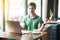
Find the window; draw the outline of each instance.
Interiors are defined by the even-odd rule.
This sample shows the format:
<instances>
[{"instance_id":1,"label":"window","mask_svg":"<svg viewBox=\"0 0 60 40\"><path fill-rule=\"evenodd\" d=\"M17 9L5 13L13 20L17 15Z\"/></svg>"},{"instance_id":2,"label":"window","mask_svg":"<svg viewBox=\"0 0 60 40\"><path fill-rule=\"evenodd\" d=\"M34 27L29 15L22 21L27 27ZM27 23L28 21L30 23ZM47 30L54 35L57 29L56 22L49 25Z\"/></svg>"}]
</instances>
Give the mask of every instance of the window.
<instances>
[{"instance_id":1,"label":"window","mask_svg":"<svg viewBox=\"0 0 60 40\"><path fill-rule=\"evenodd\" d=\"M15 17L17 20L20 18L20 17L25 15L25 8L26 10L25 5L25 1L27 0L8 0L10 1L7 0L7 5L8 7L7 12L6 16L7 14L7 19L10 20L14 20Z\"/></svg>"},{"instance_id":2,"label":"window","mask_svg":"<svg viewBox=\"0 0 60 40\"><path fill-rule=\"evenodd\" d=\"M3 8L2 7L3 3L2 5L2 0L0 0L0 31L4 30L3 29L3 9L2 11Z\"/></svg>"}]
</instances>

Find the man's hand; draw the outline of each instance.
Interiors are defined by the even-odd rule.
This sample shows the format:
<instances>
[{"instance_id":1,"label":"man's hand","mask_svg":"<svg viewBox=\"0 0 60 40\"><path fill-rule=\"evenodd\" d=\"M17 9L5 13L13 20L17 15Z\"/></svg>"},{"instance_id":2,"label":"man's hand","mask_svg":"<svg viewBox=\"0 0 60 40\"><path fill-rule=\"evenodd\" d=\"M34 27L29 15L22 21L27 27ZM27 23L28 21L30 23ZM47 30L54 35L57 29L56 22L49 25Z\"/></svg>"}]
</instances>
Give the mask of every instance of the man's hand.
<instances>
[{"instance_id":1,"label":"man's hand","mask_svg":"<svg viewBox=\"0 0 60 40\"><path fill-rule=\"evenodd\" d=\"M23 31L24 29L25 31L25 23L20 23L20 25Z\"/></svg>"}]
</instances>

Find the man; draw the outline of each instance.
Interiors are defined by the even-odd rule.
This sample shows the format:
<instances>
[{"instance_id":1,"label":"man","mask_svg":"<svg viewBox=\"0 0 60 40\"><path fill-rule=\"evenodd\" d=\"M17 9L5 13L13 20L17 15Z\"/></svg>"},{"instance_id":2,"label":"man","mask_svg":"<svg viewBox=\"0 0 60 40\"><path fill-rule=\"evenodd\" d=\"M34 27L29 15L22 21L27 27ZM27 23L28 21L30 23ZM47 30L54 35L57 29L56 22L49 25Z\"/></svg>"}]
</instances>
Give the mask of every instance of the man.
<instances>
[{"instance_id":1,"label":"man","mask_svg":"<svg viewBox=\"0 0 60 40\"><path fill-rule=\"evenodd\" d=\"M29 13L28 11L29 15L26 15L23 19L22 21L23 25L22 23L22 28L26 30L31 30L31 31L35 29L43 30L42 29L43 27L42 22L42 18L36 15L35 12L36 8L36 4L33 2L32 2L28 5L28 9Z\"/></svg>"}]
</instances>

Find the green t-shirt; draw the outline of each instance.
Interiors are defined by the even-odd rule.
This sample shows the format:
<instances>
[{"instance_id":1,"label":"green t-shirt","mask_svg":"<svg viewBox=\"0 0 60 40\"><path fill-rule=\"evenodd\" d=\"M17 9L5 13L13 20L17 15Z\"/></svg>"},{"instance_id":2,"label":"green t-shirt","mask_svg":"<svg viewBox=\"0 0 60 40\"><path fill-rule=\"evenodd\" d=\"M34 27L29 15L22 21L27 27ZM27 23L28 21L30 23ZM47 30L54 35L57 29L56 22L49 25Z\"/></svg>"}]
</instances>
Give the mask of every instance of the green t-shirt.
<instances>
[{"instance_id":1,"label":"green t-shirt","mask_svg":"<svg viewBox=\"0 0 60 40\"><path fill-rule=\"evenodd\" d=\"M33 29L37 29L38 27L38 23L42 23L42 18L36 15L35 17L31 19L28 14L27 16L23 18L22 22L25 23L26 27L25 26L26 30L31 30L32 32Z\"/></svg>"}]
</instances>

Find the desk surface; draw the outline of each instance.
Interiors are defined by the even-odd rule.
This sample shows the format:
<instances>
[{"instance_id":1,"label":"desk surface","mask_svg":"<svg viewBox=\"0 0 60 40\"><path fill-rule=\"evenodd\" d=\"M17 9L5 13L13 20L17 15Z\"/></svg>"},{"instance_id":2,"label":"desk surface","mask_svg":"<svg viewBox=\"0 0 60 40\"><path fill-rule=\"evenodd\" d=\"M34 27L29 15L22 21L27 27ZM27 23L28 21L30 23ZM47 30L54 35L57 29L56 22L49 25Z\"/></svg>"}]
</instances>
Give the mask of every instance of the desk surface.
<instances>
[{"instance_id":1,"label":"desk surface","mask_svg":"<svg viewBox=\"0 0 60 40\"><path fill-rule=\"evenodd\" d=\"M27 38L27 37L35 39L41 37L45 36L47 33L48 32L42 32L39 34L25 34L23 35L12 33L0 32L0 38L9 38L21 40L23 38Z\"/></svg>"}]
</instances>

